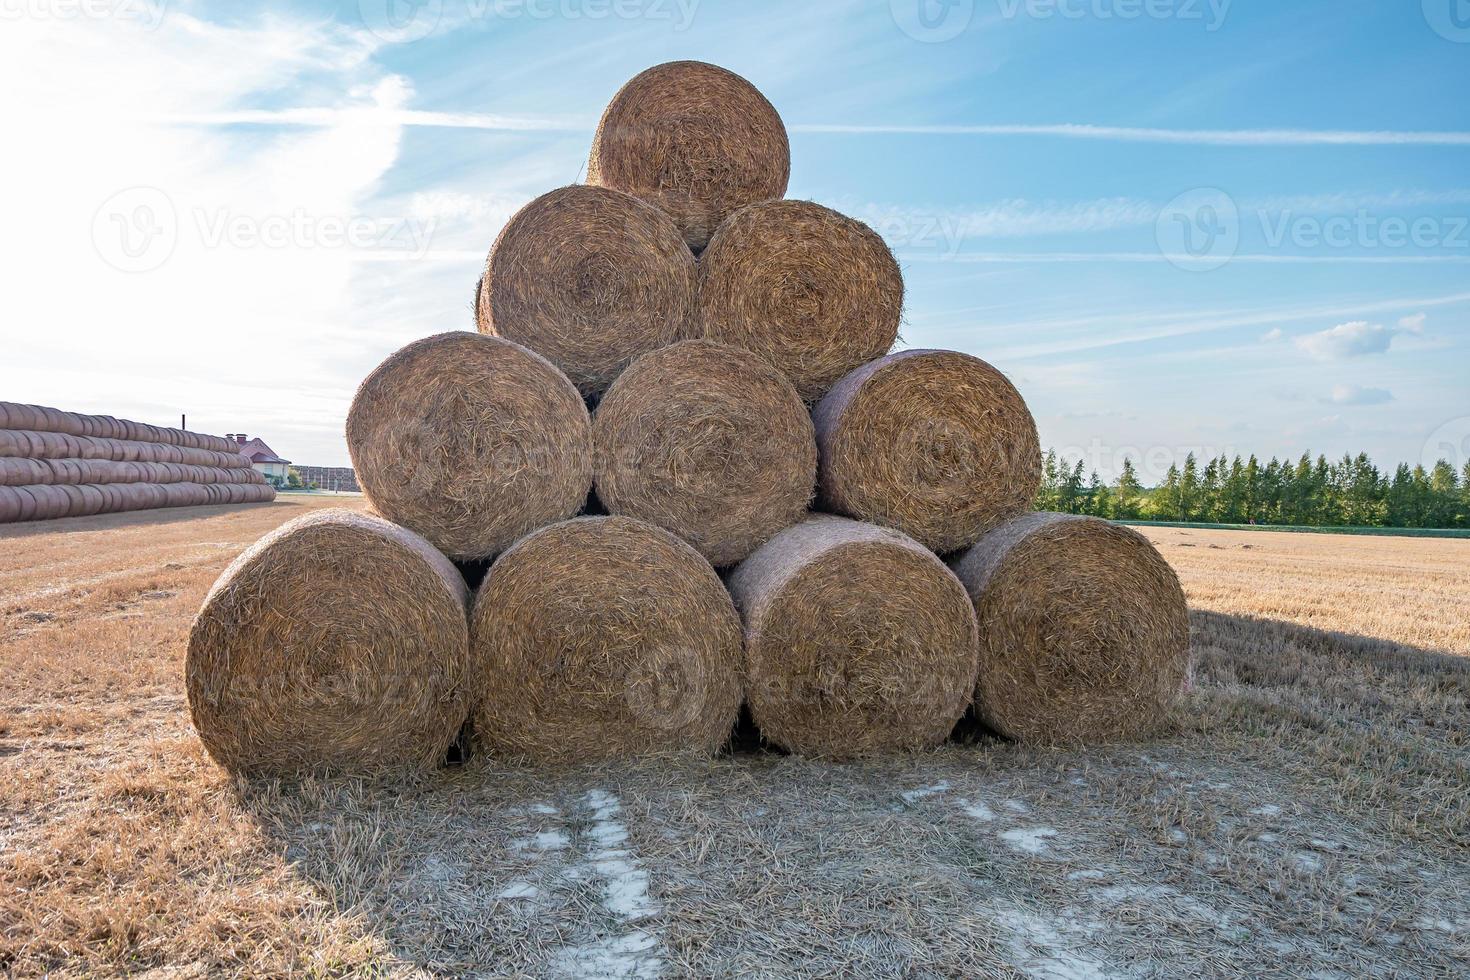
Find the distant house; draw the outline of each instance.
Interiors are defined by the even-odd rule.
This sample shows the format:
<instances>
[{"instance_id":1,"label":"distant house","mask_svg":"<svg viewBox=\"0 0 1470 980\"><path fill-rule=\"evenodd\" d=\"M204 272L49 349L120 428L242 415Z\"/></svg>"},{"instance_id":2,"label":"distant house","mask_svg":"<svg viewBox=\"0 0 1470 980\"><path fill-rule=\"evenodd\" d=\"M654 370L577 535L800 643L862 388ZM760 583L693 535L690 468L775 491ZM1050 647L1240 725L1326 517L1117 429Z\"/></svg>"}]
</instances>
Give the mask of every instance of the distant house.
<instances>
[{"instance_id":1,"label":"distant house","mask_svg":"<svg viewBox=\"0 0 1470 980\"><path fill-rule=\"evenodd\" d=\"M253 468L263 474L270 483L284 485L288 478L291 462L280 457L260 438L249 438L245 433L227 434L226 438L234 439L238 446L237 451L250 460Z\"/></svg>"}]
</instances>

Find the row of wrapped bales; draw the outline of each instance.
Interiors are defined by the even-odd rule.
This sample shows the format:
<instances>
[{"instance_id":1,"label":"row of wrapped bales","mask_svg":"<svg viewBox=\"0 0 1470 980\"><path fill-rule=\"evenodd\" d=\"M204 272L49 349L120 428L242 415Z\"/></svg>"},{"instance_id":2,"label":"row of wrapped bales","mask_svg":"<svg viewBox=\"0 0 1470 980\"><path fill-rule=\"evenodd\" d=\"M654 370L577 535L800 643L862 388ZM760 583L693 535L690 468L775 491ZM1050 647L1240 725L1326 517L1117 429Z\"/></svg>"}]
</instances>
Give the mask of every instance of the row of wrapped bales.
<instances>
[{"instance_id":1,"label":"row of wrapped bales","mask_svg":"<svg viewBox=\"0 0 1470 980\"><path fill-rule=\"evenodd\" d=\"M23 430L64 433L70 435L159 443L226 453L235 453L234 443L225 438L176 428L162 427L101 415L85 415L42 406L0 401L0 429Z\"/></svg>"},{"instance_id":2,"label":"row of wrapped bales","mask_svg":"<svg viewBox=\"0 0 1470 980\"><path fill-rule=\"evenodd\" d=\"M899 266L881 238L860 222L811 202L782 200L791 166L786 132L776 111L749 82L717 67L682 61L645 71L618 92L597 130L586 184L551 191L515 214L492 246L474 298L477 333L447 333L409 344L364 380L347 419L348 445L374 516L318 514L286 526L249 551L217 582L194 627L187 666L194 723L217 760L241 772L435 765L458 731L487 755L550 764L720 749L744 704L767 743L809 757L848 760L941 744L968 710L998 735L1040 743L1075 744L1145 735L1163 726L1187 679L1188 631L1183 594L1171 569L1140 534L1093 518L1029 513L1041 476L1039 440L1027 403L1000 371L968 353L893 350L905 298ZM446 572L442 556L489 566L473 596Z\"/></svg>"},{"instance_id":3,"label":"row of wrapped bales","mask_svg":"<svg viewBox=\"0 0 1470 980\"><path fill-rule=\"evenodd\" d=\"M102 437L80 436L55 432L19 430L0 430L0 458L65 459L89 459L125 461L178 463L229 469L249 468L250 463L236 451L195 448L171 444Z\"/></svg>"},{"instance_id":4,"label":"row of wrapped bales","mask_svg":"<svg viewBox=\"0 0 1470 980\"><path fill-rule=\"evenodd\" d=\"M167 507L270 502L276 493L230 440L185 430L165 428L103 416L71 413L47 407L0 401L0 523L53 519Z\"/></svg>"},{"instance_id":5,"label":"row of wrapped bales","mask_svg":"<svg viewBox=\"0 0 1470 980\"><path fill-rule=\"evenodd\" d=\"M0 486L0 524L13 522L87 516L109 513L175 507L269 502L274 499L274 489L268 485L257 484L180 482L163 484L151 483L73 484L14 486Z\"/></svg>"},{"instance_id":6,"label":"row of wrapped bales","mask_svg":"<svg viewBox=\"0 0 1470 980\"><path fill-rule=\"evenodd\" d=\"M182 483L187 482L202 484L228 483L261 485L266 482L264 476L254 468L233 466L228 468L184 463L124 461L105 459L45 459L6 457L0 459L0 486L15 486L46 484Z\"/></svg>"}]
</instances>

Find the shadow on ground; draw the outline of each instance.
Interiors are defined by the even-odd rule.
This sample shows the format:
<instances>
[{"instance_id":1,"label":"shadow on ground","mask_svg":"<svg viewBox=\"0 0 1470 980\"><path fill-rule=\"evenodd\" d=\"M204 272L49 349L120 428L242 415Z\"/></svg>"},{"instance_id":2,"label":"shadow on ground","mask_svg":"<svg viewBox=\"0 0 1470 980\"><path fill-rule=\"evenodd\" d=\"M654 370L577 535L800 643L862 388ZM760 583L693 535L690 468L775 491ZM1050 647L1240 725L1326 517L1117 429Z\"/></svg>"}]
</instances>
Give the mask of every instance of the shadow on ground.
<instances>
[{"instance_id":1,"label":"shadow on ground","mask_svg":"<svg viewBox=\"0 0 1470 980\"><path fill-rule=\"evenodd\" d=\"M417 781L378 786L332 780L248 789L244 802L298 873L385 940L391 968L416 967L435 975L604 976L700 975L851 976L1164 975L1294 977L1313 973L1463 976L1470 967L1467 734L1470 730L1470 662L1430 651L1273 621L1194 612L1195 687L1170 736L1147 744L1040 750L984 738L919 756L857 764L822 764L746 748L715 760L545 772L476 760Z\"/></svg>"}]
</instances>

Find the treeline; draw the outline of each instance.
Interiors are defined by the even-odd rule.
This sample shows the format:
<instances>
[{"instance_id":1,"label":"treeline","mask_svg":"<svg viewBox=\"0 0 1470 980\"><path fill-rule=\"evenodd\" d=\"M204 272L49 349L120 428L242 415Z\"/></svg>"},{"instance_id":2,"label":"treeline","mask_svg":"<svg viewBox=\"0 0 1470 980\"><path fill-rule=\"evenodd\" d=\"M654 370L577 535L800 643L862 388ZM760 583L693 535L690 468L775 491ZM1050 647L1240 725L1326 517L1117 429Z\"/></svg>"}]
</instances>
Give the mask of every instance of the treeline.
<instances>
[{"instance_id":1,"label":"treeline","mask_svg":"<svg viewBox=\"0 0 1470 980\"><path fill-rule=\"evenodd\" d=\"M1424 528L1470 528L1470 461L1459 471L1442 459L1431 469L1401 464L1391 473L1379 469L1364 453L1334 461L1305 453L1294 463L1273 458L1263 465L1256 456L1209 459L1202 465L1192 452L1181 465L1172 465L1161 485L1149 489L1139 482L1132 460L1125 459L1121 475L1111 484L1102 483L1095 471L1085 474L1082 461L1071 464L1052 451L1045 456L1043 482L1036 501L1039 509L1100 516L1109 518L1209 523Z\"/></svg>"}]
</instances>

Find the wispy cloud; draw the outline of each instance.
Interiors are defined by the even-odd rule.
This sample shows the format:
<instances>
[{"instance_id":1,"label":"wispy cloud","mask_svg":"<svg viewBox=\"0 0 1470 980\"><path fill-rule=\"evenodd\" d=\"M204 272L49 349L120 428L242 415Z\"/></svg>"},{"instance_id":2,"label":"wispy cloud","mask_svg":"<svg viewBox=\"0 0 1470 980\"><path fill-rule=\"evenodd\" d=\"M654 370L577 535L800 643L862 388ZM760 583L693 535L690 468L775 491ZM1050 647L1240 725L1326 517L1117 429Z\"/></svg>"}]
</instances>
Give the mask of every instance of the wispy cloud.
<instances>
[{"instance_id":1,"label":"wispy cloud","mask_svg":"<svg viewBox=\"0 0 1470 980\"><path fill-rule=\"evenodd\" d=\"M1160 252L1006 252L968 253L947 255L930 252L918 252L901 256L907 261L1020 264L1119 263L1183 263L1198 261L1198 257ZM1230 258L1230 263L1267 264L1330 264L1409 265L1427 264L1454 265L1470 264L1470 255L1340 255L1336 254L1300 255L1254 253L1236 255Z\"/></svg>"},{"instance_id":2,"label":"wispy cloud","mask_svg":"<svg viewBox=\"0 0 1470 980\"><path fill-rule=\"evenodd\" d=\"M792 132L865 135L1037 136L1092 140L1222 146L1333 146L1354 145L1459 146L1470 145L1470 132L1461 131L1319 130L1287 129L1215 130L1103 126L1086 124L923 125L901 124L862 125L858 124L797 124L789 127Z\"/></svg>"},{"instance_id":3,"label":"wispy cloud","mask_svg":"<svg viewBox=\"0 0 1470 980\"><path fill-rule=\"evenodd\" d=\"M1222 146L1470 146L1470 131L1317 130L1277 129L1245 130L1212 130L1103 126L1087 124L987 124L879 125L798 123L787 126L792 133L847 135L925 135L1050 137L1089 140ZM512 131L591 132L596 120L464 112L406 110L393 115L394 125ZM343 109L329 107L302 107L274 110L250 110L158 116L153 121L183 125L278 125L319 126L334 125Z\"/></svg>"},{"instance_id":4,"label":"wispy cloud","mask_svg":"<svg viewBox=\"0 0 1470 980\"><path fill-rule=\"evenodd\" d=\"M1364 387L1353 384L1341 384L1333 387L1329 397L1322 399L1324 403L1355 406L1383 404L1392 401L1394 397L1390 391L1375 387Z\"/></svg>"},{"instance_id":5,"label":"wispy cloud","mask_svg":"<svg viewBox=\"0 0 1470 980\"><path fill-rule=\"evenodd\" d=\"M296 107L298 108L237 110L194 113L175 113L141 117L142 122L160 125L211 127L237 126L331 127L347 122L371 122L394 127L429 127L517 132L542 132L589 133L595 128L595 121L545 117L398 109L381 109L346 107Z\"/></svg>"},{"instance_id":6,"label":"wispy cloud","mask_svg":"<svg viewBox=\"0 0 1470 980\"><path fill-rule=\"evenodd\" d=\"M1332 306L1245 310L1230 312L1177 313L1157 326L1143 329L1095 332L1107 334L1101 338L1093 336L996 349L989 352L997 361L1040 358L1234 329L1304 321L1326 321L1345 316L1359 316L1396 311L1408 308L1432 308L1470 303L1470 291L1439 296ZM1021 322L981 325L983 329L1006 335L1025 336L1034 334L1033 323ZM1137 319L1128 313L1112 317L1087 318L1087 324L1127 324ZM1187 356L1198 359L1199 351L1194 351Z\"/></svg>"}]
</instances>

